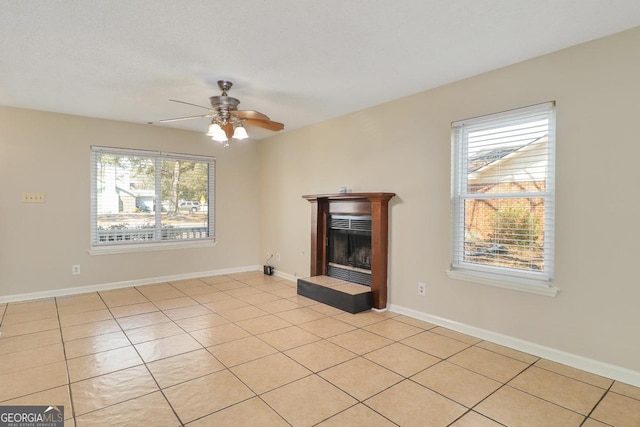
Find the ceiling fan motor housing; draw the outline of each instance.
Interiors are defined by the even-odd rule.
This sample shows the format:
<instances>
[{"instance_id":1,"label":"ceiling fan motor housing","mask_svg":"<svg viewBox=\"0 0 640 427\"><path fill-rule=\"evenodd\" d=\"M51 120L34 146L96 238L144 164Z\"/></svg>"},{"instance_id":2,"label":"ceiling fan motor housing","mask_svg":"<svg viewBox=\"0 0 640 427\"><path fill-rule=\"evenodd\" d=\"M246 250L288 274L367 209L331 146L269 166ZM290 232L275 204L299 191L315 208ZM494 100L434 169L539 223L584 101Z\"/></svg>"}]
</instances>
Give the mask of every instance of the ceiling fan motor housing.
<instances>
[{"instance_id":1,"label":"ceiling fan motor housing","mask_svg":"<svg viewBox=\"0 0 640 427\"><path fill-rule=\"evenodd\" d=\"M215 109L222 107L226 107L230 110L236 110L240 102L238 99L232 97L226 96L213 96L209 98L212 106Z\"/></svg>"},{"instance_id":2,"label":"ceiling fan motor housing","mask_svg":"<svg viewBox=\"0 0 640 427\"><path fill-rule=\"evenodd\" d=\"M212 106L216 110L226 116L228 115L228 111L232 111L236 110L240 102L238 99L228 96L227 92L233 85L232 81L220 80L217 83L219 87L222 92L220 96L213 96L209 98Z\"/></svg>"}]
</instances>

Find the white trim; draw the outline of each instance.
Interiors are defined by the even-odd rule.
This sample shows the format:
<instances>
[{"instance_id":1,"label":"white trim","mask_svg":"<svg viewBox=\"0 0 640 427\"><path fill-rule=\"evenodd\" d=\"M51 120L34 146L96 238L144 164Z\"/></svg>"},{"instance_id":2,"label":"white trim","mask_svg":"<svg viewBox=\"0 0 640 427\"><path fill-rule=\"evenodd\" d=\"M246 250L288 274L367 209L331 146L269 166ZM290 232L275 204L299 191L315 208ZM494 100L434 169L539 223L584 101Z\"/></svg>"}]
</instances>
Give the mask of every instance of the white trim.
<instances>
[{"instance_id":1,"label":"white trim","mask_svg":"<svg viewBox=\"0 0 640 427\"><path fill-rule=\"evenodd\" d=\"M510 278L506 276L495 275L491 275L487 273L479 272L474 272L463 270L446 270L447 275L450 279L459 280L486 285L506 289L519 291L551 297L555 297L559 291L559 289L550 285L546 282L532 280L528 280L524 278Z\"/></svg>"},{"instance_id":2,"label":"white trim","mask_svg":"<svg viewBox=\"0 0 640 427\"><path fill-rule=\"evenodd\" d=\"M640 372L588 358L513 337L451 320L411 309L401 306L390 304L389 311L424 321L501 345L588 372L638 387L640 387Z\"/></svg>"},{"instance_id":3,"label":"white trim","mask_svg":"<svg viewBox=\"0 0 640 427\"><path fill-rule=\"evenodd\" d=\"M276 269L274 270L274 274L276 277L280 277L292 282L297 282L297 281L299 277L297 276L282 272Z\"/></svg>"},{"instance_id":4,"label":"white trim","mask_svg":"<svg viewBox=\"0 0 640 427\"><path fill-rule=\"evenodd\" d=\"M106 245L102 246L98 245L91 248L86 251L91 255L103 255L129 253L144 252L164 250L184 249L208 247L212 247L216 246L216 242L214 238L207 239L183 241L181 242L165 242L143 243L116 245Z\"/></svg>"},{"instance_id":5,"label":"white trim","mask_svg":"<svg viewBox=\"0 0 640 427\"><path fill-rule=\"evenodd\" d=\"M74 295L85 293L109 290L160 283L195 278L230 274L253 271L262 271L262 266L250 266L238 267L173 275L108 283L61 289L3 296L0 296L0 303L7 303Z\"/></svg>"},{"instance_id":6,"label":"white trim","mask_svg":"<svg viewBox=\"0 0 640 427\"><path fill-rule=\"evenodd\" d=\"M189 161L203 161L208 162L216 159L215 156L170 152L166 152L157 150L150 150L131 148L112 147L92 145L91 147L91 151L110 154L116 154L134 156L158 156Z\"/></svg>"},{"instance_id":7,"label":"white trim","mask_svg":"<svg viewBox=\"0 0 640 427\"><path fill-rule=\"evenodd\" d=\"M515 122L522 119L523 115L525 117L524 121L526 122L530 121L530 116L538 114L545 114L550 110L554 109L556 105L556 101L548 101L542 103L503 111L485 115L478 116L457 121L451 124L452 129L464 126L475 125L475 126L482 125L487 122L493 127L496 120L510 120Z\"/></svg>"}]
</instances>

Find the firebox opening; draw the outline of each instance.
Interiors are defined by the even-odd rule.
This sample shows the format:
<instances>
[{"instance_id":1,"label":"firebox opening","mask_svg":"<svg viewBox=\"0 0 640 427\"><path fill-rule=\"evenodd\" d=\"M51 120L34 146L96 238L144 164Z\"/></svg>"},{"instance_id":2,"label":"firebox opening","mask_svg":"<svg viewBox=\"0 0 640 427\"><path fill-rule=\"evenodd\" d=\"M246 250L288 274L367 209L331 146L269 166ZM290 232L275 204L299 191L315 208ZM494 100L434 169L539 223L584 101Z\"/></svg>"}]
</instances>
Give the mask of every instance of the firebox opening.
<instances>
[{"instance_id":1,"label":"firebox opening","mask_svg":"<svg viewBox=\"0 0 640 427\"><path fill-rule=\"evenodd\" d=\"M329 220L328 235L328 263L327 274L332 277L369 286L371 285L371 216L357 216L331 215Z\"/></svg>"}]
</instances>

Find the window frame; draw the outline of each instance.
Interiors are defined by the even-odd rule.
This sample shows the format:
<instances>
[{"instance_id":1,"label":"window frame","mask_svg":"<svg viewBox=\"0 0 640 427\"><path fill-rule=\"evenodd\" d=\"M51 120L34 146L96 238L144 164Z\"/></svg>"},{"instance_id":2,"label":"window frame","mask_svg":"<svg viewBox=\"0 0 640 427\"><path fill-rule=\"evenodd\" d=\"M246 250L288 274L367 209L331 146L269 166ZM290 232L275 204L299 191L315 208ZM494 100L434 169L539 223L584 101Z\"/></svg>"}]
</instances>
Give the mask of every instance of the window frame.
<instances>
[{"instance_id":1,"label":"window frame","mask_svg":"<svg viewBox=\"0 0 640 427\"><path fill-rule=\"evenodd\" d=\"M99 146L91 146L91 192L90 215L90 248L88 252L92 255L139 252L188 248L207 247L214 246L216 241L215 228L215 171L216 167L215 157L150 150L122 148ZM107 154L123 156L133 156L153 160L155 175L154 201L157 205L162 202L160 167L162 161L173 160L208 163L207 186L207 236L187 239L161 239L161 210L155 208L156 216L154 227L154 238L149 240L131 241L98 242L97 231L98 222L97 161L97 154Z\"/></svg>"},{"instance_id":2,"label":"window frame","mask_svg":"<svg viewBox=\"0 0 640 427\"><path fill-rule=\"evenodd\" d=\"M559 290L553 286L554 263L555 215L555 101L544 103L455 122L451 124L451 215L451 264L447 273L450 278L542 295L555 296ZM544 199L544 236L543 251L544 263L542 272L522 270L516 268L466 262L465 257L466 228L465 201L475 199L515 199L532 197ZM502 192L478 194L468 191L469 157L469 133L484 128L498 128L528 121L541 114L546 114L549 120L547 148L546 152L548 161L544 192Z\"/></svg>"}]
</instances>

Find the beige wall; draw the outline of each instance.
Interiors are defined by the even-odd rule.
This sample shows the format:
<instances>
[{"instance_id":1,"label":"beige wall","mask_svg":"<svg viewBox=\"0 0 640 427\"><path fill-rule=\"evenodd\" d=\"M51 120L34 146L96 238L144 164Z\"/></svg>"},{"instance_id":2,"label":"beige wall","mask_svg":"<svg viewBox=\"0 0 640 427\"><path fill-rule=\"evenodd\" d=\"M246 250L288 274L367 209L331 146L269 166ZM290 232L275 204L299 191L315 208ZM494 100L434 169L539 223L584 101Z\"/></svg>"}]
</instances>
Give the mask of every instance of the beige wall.
<instances>
[{"instance_id":1,"label":"beige wall","mask_svg":"<svg viewBox=\"0 0 640 427\"><path fill-rule=\"evenodd\" d=\"M389 191L398 193L390 205L390 304L462 323L609 364L640 372L640 343L638 336L640 290L634 264L640 260L640 243L635 224L640 208L638 196L640 143L635 127L640 109L640 28L318 124L254 143L237 143L224 151L200 133L71 116L0 107L0 296L5 296L255 265L264 262L266 252L281 253L277 271L298 276L308 276L310 207L301 195L335 192L344 185L355 191ZM557 101L557 202L556 285L562 291L553 298L451 280L445 274L449 264L450 123L457 120L551 100ZM89 150L90 144L215 155L217 159L217 246L210 248L96 256L89 255ZM46 192L47 201L44 205L20 203L22 192ZM416 284L427 282L427 297L417 297ZM83 274L71 277L71 264L81 264Z\"/></svg>"},{"instance_id":2,"label":"beige wall","mask_svg":"<svg viewBox=\"0 0 640 427\"><path fill-rule=\"evenodd\" d=\"M0 108L0 174L2 185L0 192L0 297L185 274L256 265L258 261L258 201L256 143L239 143L226 151L201 133L11 108ZM216 215L217 243L214 247L109 255L89 255L90 237L90 147L96 145L159 150L182 153L209 155L216 157ZM26 204L21 202L22 192L42 192L46 194L46 204ZM71 276L71 264L78 264L82 267L80 276Z\"/></svg>"},{"instance_id":3,"label":"beige wall","mask_svg":"<svg viewBox=\"0 0 640 427\"><path fill-rule=\"evenodd\" d=\"M635 272L640 256L640 235L636 227L640 208L640 140L636 126L640 110L640 28L411 96L317 125L273 137L260 143L261 253L280 252L277 270L302 277L309 273L309 244L310 204L301 198L302 194L333 193L344 185L355 191L389 191L398 193L391 203L389 279L390 304L441 317L594 360L640 372L640 342L637 338L640 321L640 284ZM556 285L562 291L554 298L452 280L447 277L450 245L450 122L552 100L557 101L557 144ZM427 297L417 297L417 282L427 282Z\"/></svg>"}]
</instances>

